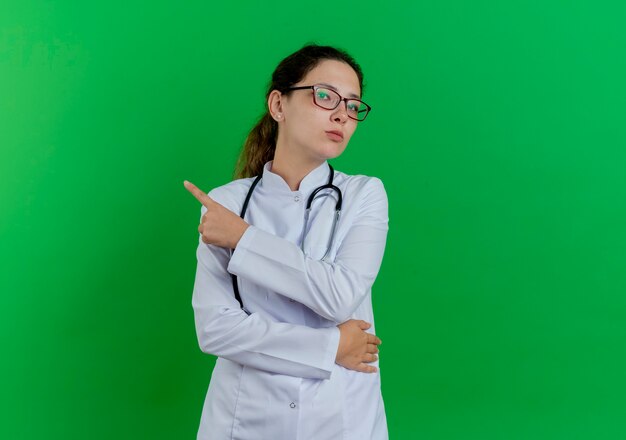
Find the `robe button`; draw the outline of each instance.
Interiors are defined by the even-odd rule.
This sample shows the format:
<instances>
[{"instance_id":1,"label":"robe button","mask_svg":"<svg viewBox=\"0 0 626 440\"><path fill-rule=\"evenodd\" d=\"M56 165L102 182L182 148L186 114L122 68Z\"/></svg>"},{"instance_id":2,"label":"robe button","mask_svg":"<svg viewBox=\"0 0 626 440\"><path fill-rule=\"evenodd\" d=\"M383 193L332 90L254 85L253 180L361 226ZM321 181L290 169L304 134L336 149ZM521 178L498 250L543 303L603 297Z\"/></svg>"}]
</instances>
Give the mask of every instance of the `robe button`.
<instances>
[{"instance_id":1,"label":"robe button","mask_svg":"<svg viewBox=\"0 0 626 440\"><path fill-rule=\"evenodd\" d=\"M291 408L295 408L296 406L297 405L293 402L291 402L290 405Z\"/></svg>"}]
</instances>

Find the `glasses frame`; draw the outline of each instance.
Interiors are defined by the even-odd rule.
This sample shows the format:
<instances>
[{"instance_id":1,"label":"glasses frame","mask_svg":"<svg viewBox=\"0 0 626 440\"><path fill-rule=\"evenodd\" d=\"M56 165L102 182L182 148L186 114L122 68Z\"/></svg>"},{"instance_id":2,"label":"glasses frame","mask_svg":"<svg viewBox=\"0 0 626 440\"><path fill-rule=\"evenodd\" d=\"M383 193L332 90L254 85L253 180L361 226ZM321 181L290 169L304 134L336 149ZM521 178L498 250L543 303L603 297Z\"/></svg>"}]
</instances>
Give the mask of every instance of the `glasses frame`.
<instances>
[{"instance_id":1,"label":"glasses frame","mask_svg":"<svg viewBox=\"0 0 626 440\"><path fill-rule=\"evenodd\" d=\"M346 108L346 113L348 117L359 122L364 121L368 114L371 112L372 108L368 104L361 100L356 98L346 98L342 96L337 92L333 90L326 86L318 85L312 85L308 86L304 86L290 87L285 90L287 91L308 89L312 89L316 92L320 88L330 91L338 95L340 99L335 107L331 109L322 106L317 103L315 97L315 93L313 95L313 101L315 105L325 110L334 110L343 102L345 102ZM358 119L353 117L348 114L347 109L347 101L357 101L366 106L368 110L363 119Z\"/></svg>"}]
</instances>

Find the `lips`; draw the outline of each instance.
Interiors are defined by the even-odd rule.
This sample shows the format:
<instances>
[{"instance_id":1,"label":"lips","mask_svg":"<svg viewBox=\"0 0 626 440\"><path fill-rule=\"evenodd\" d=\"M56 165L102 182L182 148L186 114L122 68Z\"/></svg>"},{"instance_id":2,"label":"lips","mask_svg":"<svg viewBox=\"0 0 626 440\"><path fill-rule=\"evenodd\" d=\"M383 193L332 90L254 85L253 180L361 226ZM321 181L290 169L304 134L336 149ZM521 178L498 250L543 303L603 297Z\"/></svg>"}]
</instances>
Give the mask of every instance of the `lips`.
<instances>
[{"instance_id":1,"label":"lips","mask_svg":"<svg viewBox=\"0 0 626 440\"><path fill-rule=\"evenodd\" d=\"M337 140L343 140L343 133L337 130L332 130L330 131L326 131L327 135L328 133L331 138L339 139Z\"/></svg>"}]
</instances>

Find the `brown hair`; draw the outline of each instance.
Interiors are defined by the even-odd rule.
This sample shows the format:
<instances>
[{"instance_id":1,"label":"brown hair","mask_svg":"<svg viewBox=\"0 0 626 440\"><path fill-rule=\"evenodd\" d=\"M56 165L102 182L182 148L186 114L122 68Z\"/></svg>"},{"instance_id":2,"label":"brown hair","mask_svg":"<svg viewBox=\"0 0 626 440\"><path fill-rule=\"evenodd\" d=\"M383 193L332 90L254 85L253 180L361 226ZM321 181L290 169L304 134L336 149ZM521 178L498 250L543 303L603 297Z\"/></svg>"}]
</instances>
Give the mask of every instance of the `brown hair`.
<instances>
[{"instance_id":1,"label":"brown hair","mask_svg":"<svg viewBox=\"0 0 626 440\"><path fill-rule=\"evenodd\" d=\"M256 125L252 128L245 141L236 164L233 179L247 178L260 174L265 163L273 159L275 151L278 132L278 124L271 116L267 107L267 101L271 92L276 89L286 96L291 92L286 90L303 78L323 60L336 60L344 62L351 66L357 75L361 90L363 95L363 75L360 67L350 55L341 49L329 46L322 46L315 44L307 44L302 48L283 59L274 70L265 95L266 109Z\"/></svg>"}]
</instances>

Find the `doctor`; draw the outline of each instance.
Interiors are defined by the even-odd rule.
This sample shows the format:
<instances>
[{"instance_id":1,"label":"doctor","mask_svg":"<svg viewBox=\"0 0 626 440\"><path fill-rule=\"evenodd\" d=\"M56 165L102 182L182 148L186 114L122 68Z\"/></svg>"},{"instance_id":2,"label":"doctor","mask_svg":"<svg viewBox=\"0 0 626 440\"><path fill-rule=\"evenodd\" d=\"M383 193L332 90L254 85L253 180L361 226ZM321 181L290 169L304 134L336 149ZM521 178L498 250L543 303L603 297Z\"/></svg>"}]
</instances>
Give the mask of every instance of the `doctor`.
<instances>
[{"instance_id":1,"label":"doctor","mask_svg":"<svg viewBox=\"0 0 626 440\"><path fill-rule=\"evenodd\" d=\"M287 440L388 439L377 352L380 339L375 334L371 290L383 258L388 228L388 207L385 189L380 179L363 175L350 175L334 170L327 161L342 154L359 122L365 118L371 108L361 100L364 77L358 64L344 51L328 46L308 45L279 62L267 92L267 111L247 138L238 163L238 179L205 193L186 180L184 185L202 204L197 268L192 301L200 350L218 356L212 375L201 416L198 439Z\"/></svg>"}]
</instances>

